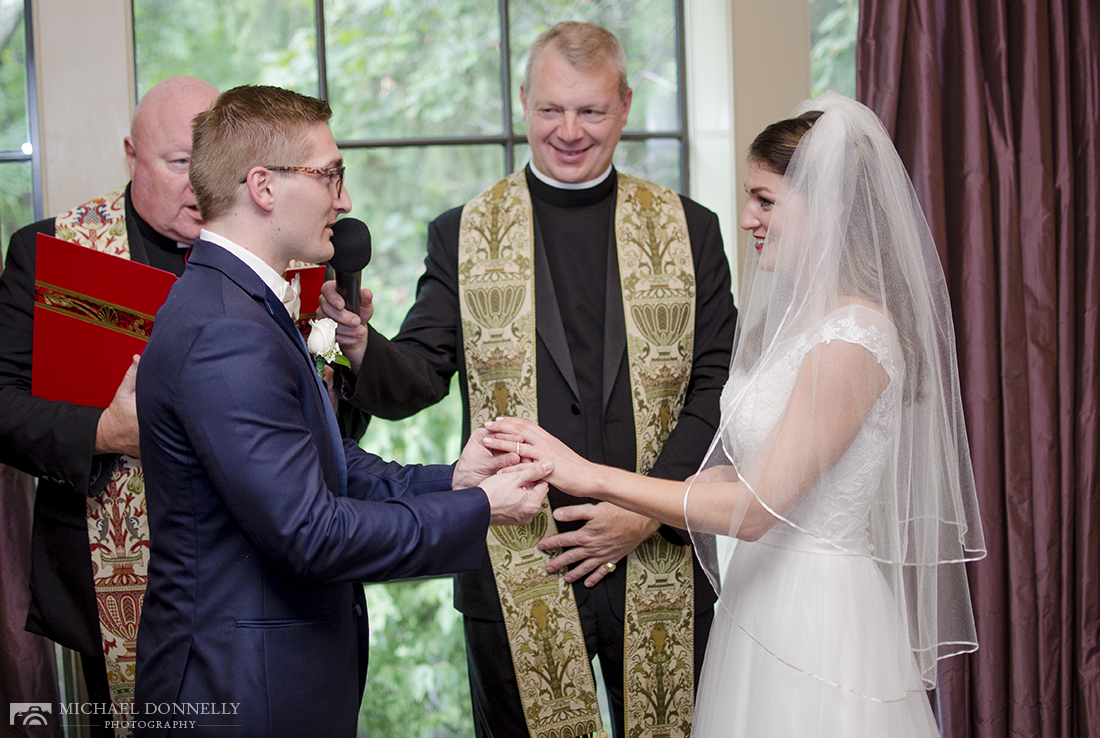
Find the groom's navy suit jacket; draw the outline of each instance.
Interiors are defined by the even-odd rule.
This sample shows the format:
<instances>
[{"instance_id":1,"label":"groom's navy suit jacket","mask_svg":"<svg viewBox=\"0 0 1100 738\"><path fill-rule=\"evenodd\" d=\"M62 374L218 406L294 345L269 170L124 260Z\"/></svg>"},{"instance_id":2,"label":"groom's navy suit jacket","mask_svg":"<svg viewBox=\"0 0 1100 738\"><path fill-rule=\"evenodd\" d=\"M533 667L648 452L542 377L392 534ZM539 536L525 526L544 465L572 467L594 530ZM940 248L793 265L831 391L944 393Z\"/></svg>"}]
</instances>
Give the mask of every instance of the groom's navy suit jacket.
<instances>
[{"instance_id":1,"label":"groom's navy suit jacket","mask_svg":"<svg viewBox=\"0 0 1100 738\"><path fill-rule=\"evenodd\" d=\"M450 491L453 466L402 467L361 451L352 440L341 442L330 402L301 338L281 303L250 268L219 245L196 241L187 268L160 311L139 368L137 398L151 535L149 580L138 637L136 704L142 721L198 720L198 725L238 725L238 729L216 728L218 736L354 736L366 669L366 615L360 582L473 570L479 566L489 519L488 499L480 489ZM147 705L184 705L233 703L229 715L147 714Z\"/></svg>"}]
</instances>

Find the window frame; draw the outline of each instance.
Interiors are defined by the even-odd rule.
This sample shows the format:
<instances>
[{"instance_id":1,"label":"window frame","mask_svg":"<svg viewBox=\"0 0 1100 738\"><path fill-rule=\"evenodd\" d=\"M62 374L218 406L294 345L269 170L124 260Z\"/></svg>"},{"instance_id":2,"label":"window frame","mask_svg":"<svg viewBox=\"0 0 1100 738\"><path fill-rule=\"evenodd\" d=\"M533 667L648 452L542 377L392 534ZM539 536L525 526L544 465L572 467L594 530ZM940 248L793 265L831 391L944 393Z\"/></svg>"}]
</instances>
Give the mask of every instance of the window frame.
<instances>
[{"instance_id":1,"label":"window frame","mask_svg":"<svg viewBox=\"0 0 1100 738\"><path fill-rule=\"evenodd\" d=\"M504 176L514 171L516 163L515 148L527 144L525 133L516 131L512 123L514 113L512 93L513 77L511 67L511 28L509 16L510 0L497 0L501 34L500 50L502 106L502 134L496 135L352 139L337 139L336 143L341 150L409 147L489 145L504 146ZM689 139L687 118L688 114L685 15L685 0L672 0L675 20L675 55L677 66L677 128L663 131L641 131L626 129L621 134L621 141L673 140L680 142L679 191L690 198ZM325 30L324 0L314 0L315 25L319 98L328 100L327 49Z\"/></svg>"},{"instance_id":2,"label":"window frame","mask_svg":"<svg viewBox=\"0 0 1100 738\"><path fill-rule=\"evenodd\" d=\"M27 126L31 153L27 154L22 151L0 151L0 165L30 162L32 175L32 185L31 196L35 223L43 218L43 196L38 117L38 100L36 80L35 55L32 6L32 0L23 0L23 9L24 39L26 54Z\"/></svg>"}]
</instances>

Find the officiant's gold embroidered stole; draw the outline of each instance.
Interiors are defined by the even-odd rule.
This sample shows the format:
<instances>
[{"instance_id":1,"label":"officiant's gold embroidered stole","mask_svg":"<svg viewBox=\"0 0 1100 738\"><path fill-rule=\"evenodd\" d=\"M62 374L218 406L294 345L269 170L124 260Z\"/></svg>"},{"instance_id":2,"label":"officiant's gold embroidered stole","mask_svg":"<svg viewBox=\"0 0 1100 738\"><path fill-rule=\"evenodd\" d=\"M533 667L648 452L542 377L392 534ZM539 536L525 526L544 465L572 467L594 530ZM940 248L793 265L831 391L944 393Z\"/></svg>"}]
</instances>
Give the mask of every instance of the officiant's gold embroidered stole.
<instances>
[{"instance_id":1,"label":"officiant's gold embroidered stole","mask_svg":"<svg viewBox=\"0 0 1100 738\"><path fill-rule=\"evenodd\" d=\"M149 530L145 499L144 480L140 460L119 454L114 461L109 482L103 492L87 498L86 514L95 590L109 687L116 710L132 712L136 658L136 635L146 586L149 549ZM124 187L85 203L55 218L55 237L129 260L130 254L126 226ZM129 729L116 729L116 735L129 735Z\"/></svg>"},{"instance_id":2,"label":"officiant's gold embroidered stole","mask_svg":"<svg viewBox=\"0 0 1100 738\"><path fill-rule=\"evenodd\" d=\"M680 197L665 188L619 173L614 225L626 328L638 471L648 473L676 422L685 398L692 363L695 298L694 266ZM467 204L463 211L458 252L459 290L473 429L496 417L510 415L537 421L536 340L533 215L524 172L520 170ZM547 575L545 565L558 551L539 551L535 544L557 530L547 501L528 526L492 526L488 532L488 548L501 603L527 725L532 738L560 738L596 734L602 726L592 674L572 588L559 573ZM691 547L674 545L656 533L628 557L624 652L626 735L688 738L693 714L694 610Z\"/></svg>"}]
</instances>

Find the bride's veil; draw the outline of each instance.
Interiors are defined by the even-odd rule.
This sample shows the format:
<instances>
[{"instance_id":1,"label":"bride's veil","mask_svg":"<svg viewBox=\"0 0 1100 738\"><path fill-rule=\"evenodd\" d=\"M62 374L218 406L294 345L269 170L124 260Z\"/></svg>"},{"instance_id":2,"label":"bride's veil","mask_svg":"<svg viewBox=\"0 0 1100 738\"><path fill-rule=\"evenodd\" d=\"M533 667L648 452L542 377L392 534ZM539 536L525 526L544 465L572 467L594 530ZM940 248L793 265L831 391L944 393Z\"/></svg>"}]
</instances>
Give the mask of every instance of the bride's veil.
<instances>
[{"instance_id":1,"label":"bride's veil","mask_svg":"<svg viewBox=\"0 0 1100 738\"><path fill-rule=\"evenodd\" d=\"M764 511L781 531L842 555L873 559L885 581L917 669L916 689L934 687L937 659L977 648L964 563L985 555L960 396L953 325L947 289L935 246L908 176L882 124L867 107L829 91L802 104L795 112L824 111L800 140L784 175L761 252L750 242L742 287L730 378L722 397L722 424L684 500L686 523L711 582L718 591L738 541ZM859 429L869 413L862 392L877 398L881 383L883 400L872 408L885 450L853 473L874 491L857 531L839 536L818 517L800 516L799 505L858 505L830 492L831 500L810 499L840 460L823 450L855 413ZM831 344L826 319L839 311L852 318L845 330L870 332L867 345L878 345L879 368L852 379L852 397L814 394L818 378L825 376ZM814 408L822 417L791 418L789 396L777 391L776 376L808 376L801 407ZM740 495L732 513L696 490L708 482L739 482ZM741 628L728 598L719 600ZM775 474L797 468L800 474Z\"/></svg>"}]
</instances>

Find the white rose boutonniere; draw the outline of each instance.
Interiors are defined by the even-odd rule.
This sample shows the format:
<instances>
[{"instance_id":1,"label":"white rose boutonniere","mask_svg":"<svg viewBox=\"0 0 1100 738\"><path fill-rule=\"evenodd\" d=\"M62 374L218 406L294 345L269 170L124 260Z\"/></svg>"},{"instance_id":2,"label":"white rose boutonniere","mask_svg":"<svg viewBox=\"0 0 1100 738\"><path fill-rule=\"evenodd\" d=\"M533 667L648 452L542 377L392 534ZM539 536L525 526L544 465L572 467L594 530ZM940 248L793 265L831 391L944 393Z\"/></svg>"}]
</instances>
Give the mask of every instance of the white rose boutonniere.
<instances>
[{"instance_id":1,"label":"white rose boutonniere","mask_svg":"<svg viewBox=\"0 0 1100 738\"><path fill-rule=\"evenodd\" d=\"M311 329L307 341L307 349L314 357L316 368L320 376L325 362L333 362L350 368L350 362L342 353L336 341L336 333L337 325L331 318L309 320Z\"/></svg>"}]
</instances>

